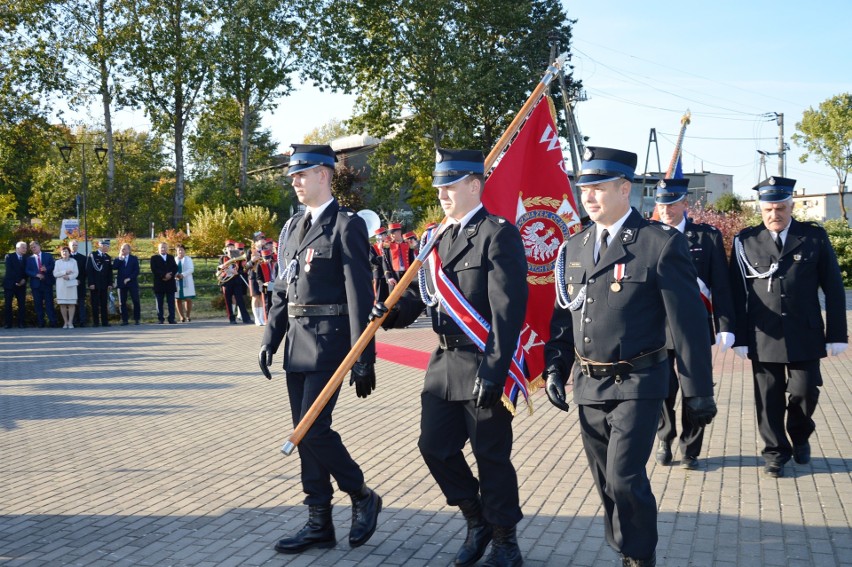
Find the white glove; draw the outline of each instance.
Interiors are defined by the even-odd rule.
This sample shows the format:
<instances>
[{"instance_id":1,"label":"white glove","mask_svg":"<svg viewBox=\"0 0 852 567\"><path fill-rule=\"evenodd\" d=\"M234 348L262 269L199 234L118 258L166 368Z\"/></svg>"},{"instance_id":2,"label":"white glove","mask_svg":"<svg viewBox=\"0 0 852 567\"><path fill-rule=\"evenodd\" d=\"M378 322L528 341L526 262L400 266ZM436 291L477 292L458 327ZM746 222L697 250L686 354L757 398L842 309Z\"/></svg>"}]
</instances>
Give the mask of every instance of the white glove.
<instances>
[{"instance_id":1,"label":"white glove","mask_svg":"<svg viewBox=\"0 0 852 567\"><path fill-rule=\"evenodd\" d=\"M847 349L848 345L847 343L826 343L826 349L829 356L837 356L844 352Z\"/></svg>"},{"instance_id":2,"label":"white glove","mask_svg":"<svg viewBox=\"0 0 852 567\"><path fill-rule=\"evenodd\" d=\"M735 341L735 334L728 332L721 332L716 334L715 340L716 344L720 346L720 350L723 352L732 347Z\"/></svg>"},{"instance_id":3,"label":"white glove","mask_svg":"<svg viewBox=\"0 0 852 567\"><path fill-rule=\"evenodd\" d=\"M743 359L746 359L748 354L748 347L746 346L736 346L738 347L733 347L734 353L739 357Z\"/></svg>"}]
</instances>

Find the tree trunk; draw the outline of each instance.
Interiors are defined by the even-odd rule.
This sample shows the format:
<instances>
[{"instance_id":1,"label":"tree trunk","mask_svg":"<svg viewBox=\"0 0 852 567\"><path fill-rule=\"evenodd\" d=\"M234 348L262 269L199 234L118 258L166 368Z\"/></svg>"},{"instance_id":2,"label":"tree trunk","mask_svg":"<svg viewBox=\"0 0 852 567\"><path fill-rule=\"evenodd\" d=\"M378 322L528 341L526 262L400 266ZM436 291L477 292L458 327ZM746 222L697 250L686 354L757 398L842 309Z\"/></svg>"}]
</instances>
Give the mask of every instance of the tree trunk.
<instances>
[{"instance_id":1,"label":"tree trunk","mask_svg":"<svg viewBox=\"0 0 852 567\"><path fill-rule=\"evenodd\" d=\"M184 156L183 139L185 124L183 101L183 85L179 83L176 87L175 94L174 120L175 184L174 203L172 219L173 225L176 229L182 225L183 217L183 210L185 198L184 173Z\"/></svg>"},{"instance_id":2,"label":"tree trunk","mask_svg":"<svg viewBox=\"0 0 852 567\"><path fill-rule=\"evenodd\" d=\"M845 205L845 182L840 181L838 186L839 200L841 215L844 221L848 222L847 213Z\"/></svg>"},{"instance_id":3,"label":"tree trunk","mask_svg":"<svg viewBox=\"0 0 852 567\"><path fill-rule=\"evenodd\" d=\"M100 80L100 92L102 99L106 142L108 151L107 156L108 160L106 178L106 196L108 202L114 191L115 166L114 151L114 144L111 120L111 106L112 98L109 86L109 72L105 55L102 52L98 54L98 60ZM105 24L105 0L99 0L97 9L98 11L98 23L99 31L103 32Z\"/></svg>"},{"instance_id":4,"label":"tree trunk","mask_svg":"<svg viewBox=\"0 0 852 567\"><path fill-rule=\"evenodd\" d=\"M241 114L240 160L239 169L239 182L237 196L239 200L245 195L247 187L247 172L249 153L249 134L251 118L251 112L250 95L247 95L240 101L239 106Z\"/></svg>"}]
</instances>

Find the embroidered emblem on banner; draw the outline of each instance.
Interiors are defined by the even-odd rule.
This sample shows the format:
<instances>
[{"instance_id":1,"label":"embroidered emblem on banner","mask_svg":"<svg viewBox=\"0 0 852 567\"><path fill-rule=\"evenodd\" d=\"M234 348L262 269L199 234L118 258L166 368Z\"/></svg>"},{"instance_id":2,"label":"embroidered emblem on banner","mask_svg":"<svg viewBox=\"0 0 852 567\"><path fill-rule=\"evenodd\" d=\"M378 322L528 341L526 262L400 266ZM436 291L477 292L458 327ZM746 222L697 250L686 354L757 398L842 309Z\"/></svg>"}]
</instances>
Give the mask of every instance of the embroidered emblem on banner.
<instances>
[{"instance_id":1,"label":"embroidered emblem on banner","mask_svg":"<svg viewBox=\"0 0 852 567\"><path fill-rule=\"evenodd\" d=\"M531 197L522 200L524 213L517 217L516 225L521 234L526 254L528 269L527 281L532 285L544 285L553 283L553 270L560 244L571 235L571 227L580 223L576 213L571 206L566 207L564 202L551 197Z\"/></svg>"}]
</instances>

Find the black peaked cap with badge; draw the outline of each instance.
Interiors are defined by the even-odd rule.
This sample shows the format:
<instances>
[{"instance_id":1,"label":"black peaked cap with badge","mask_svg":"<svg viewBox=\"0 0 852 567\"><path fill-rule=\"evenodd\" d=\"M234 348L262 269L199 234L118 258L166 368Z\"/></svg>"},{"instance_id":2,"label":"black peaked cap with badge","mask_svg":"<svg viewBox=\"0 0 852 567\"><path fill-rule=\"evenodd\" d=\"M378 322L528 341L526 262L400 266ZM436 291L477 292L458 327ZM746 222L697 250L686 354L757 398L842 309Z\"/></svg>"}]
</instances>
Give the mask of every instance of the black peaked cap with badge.
<instances>
[{"instance_id":1,"label":"black peaked cap with badge","mask_svg":"<svg viewBox=\"0 0 852 567\"><path fill-rule=\"evenodd\" d=\"M680 201L686 197L688 193L689 178L678 178L676 179L662 179L656 184L655 201L658 204L665 204L663 205L673 204Z\"/></svg>"},{"instance_id":2,"label":"black peaked cap with badge","mask_svg":"<svg viewBox=\"0 0 852 567\"><path fill-rule=\"evenodd\" d=\"M480 150L453 149L439 148L436 153L436 164L433 173L433 187L439 187L453 184L470 175L484 175L484 156Z\"/></svg>"},{"instance_id":3,"label":"black peaked cap with badge","mask_svg":"<svg viewBox=\"0 0 852 567\"><path fill-rule=\"evenodd\" d=\"M288 174L304 171L320 166L325 166L334 169L337 160L334 150L328 145L317 145L293 144L289 164Z\"/></svg>"},{"instance_id":4,"label":"black peaked cap with badge","mask_svg":"<svg viewBox=\"0 0 852 567\"><path fill-rule=\"evenodd\" d=\"M584 151L580 174L575 185L580 186L601 183L623 178L632 182L637 164L637 154L630 152L611 148L599 147L587 147Z\"/></svg>"},{"instance_id":5,"label":"black peaked cap with badge","mask_svg":"<svg viewBox=\"0 0 852 567\"><path fill-rule=\"evenodd\" d=\"M758 197L760 202L779 202L784 201L792 197L794 189L797 180L776 176L772 176L762 181L752 189L758 191Z\"/></svg>"}]
</instances>

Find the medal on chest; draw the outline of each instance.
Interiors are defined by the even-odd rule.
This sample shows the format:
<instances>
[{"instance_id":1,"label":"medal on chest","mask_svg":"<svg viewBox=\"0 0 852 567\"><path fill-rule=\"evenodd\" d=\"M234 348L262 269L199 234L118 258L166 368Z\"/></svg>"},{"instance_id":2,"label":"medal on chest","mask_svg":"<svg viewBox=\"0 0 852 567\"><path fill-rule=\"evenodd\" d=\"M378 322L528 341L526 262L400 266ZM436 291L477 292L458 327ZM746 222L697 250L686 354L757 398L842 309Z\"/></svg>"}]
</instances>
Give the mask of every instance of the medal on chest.
<instances>
[{"instance_id":1,"label":"medal on chest","mask_svg":"<svg viewBox=\"0 0 852 567\"><path fill-rule=\"evenodd\" d=\"M306 249L304 270L307 275L311 270L311 264L315 251L313 248L308 248Z\"/></svg>"},{"instance_id":2,"label":"medal on chest","mask_svg":"<svg viewBox=\"0 0 852 567\"><path fill-rule=\"evenodd\" d=\"M615 264L613 270L613 276L615 280L610 286L610 290L615 293L619 293L623 289L622 280L624 279L625 271L625 264Z\"/></svg>"}]
</instances>

